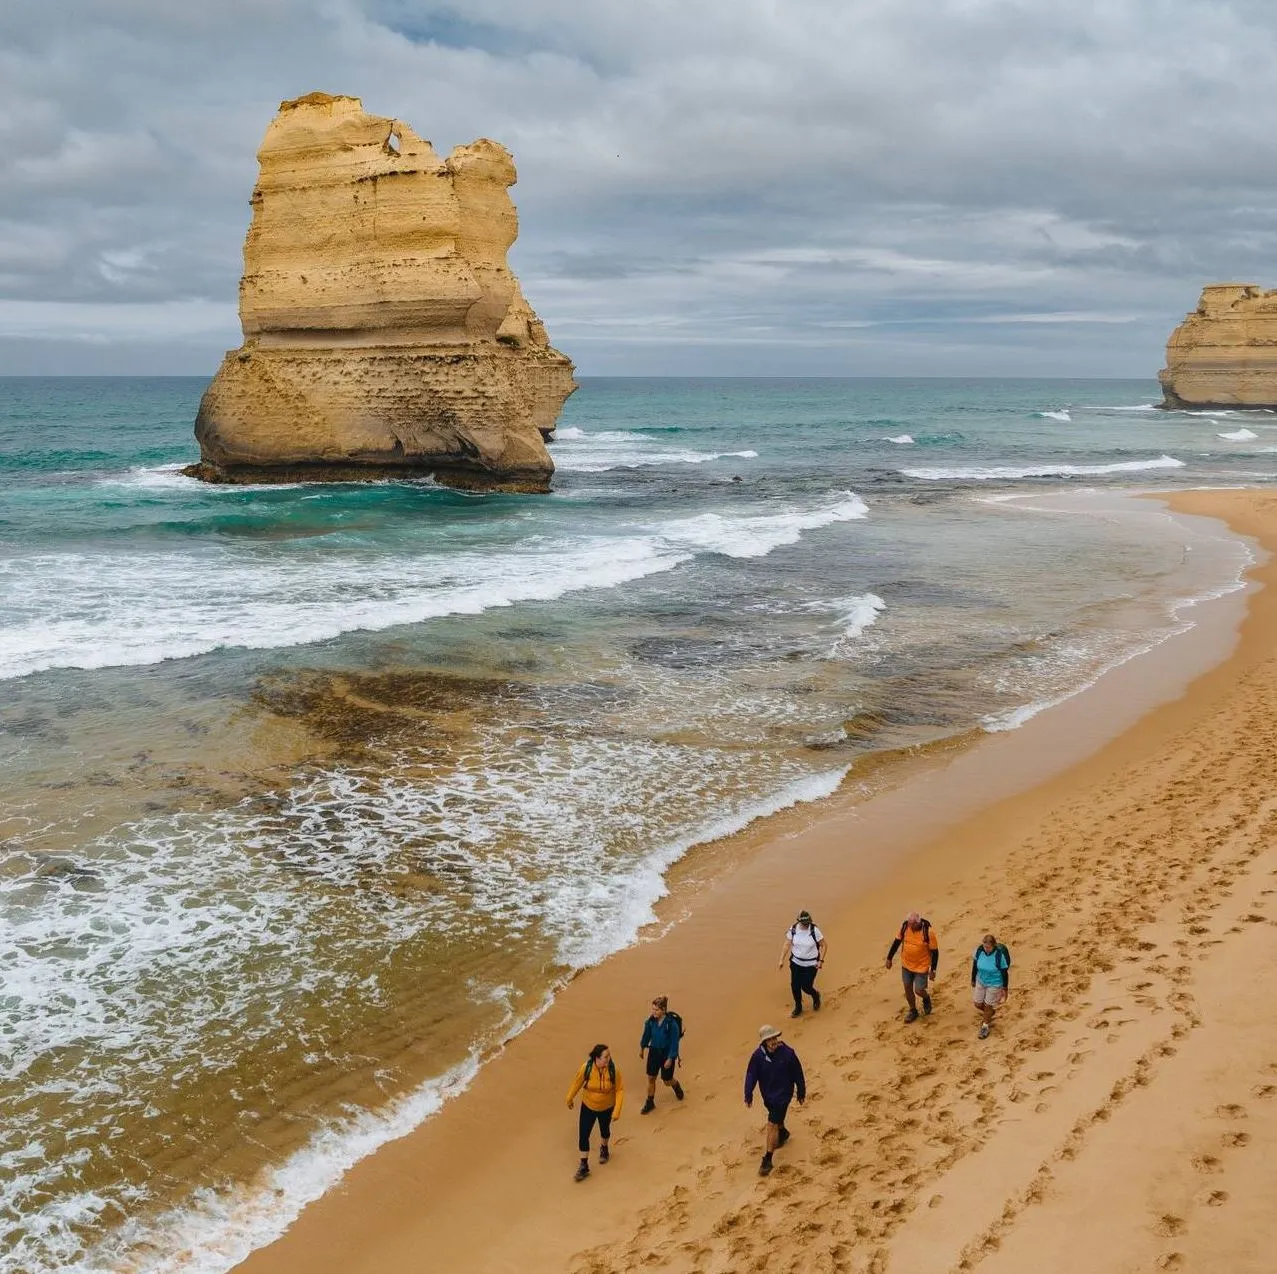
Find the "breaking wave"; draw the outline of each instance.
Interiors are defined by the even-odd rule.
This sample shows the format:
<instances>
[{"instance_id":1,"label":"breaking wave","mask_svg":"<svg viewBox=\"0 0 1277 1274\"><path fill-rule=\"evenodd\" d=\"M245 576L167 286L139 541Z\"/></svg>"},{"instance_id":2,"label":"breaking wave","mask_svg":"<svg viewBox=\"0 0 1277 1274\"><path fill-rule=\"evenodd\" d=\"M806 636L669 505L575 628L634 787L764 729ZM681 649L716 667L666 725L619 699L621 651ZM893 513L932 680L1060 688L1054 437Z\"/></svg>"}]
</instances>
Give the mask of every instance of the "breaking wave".
<instances>
[{"instance_id":1,"label":"breaking wave","mask_svg":"<svg viewBox=\"0 0 1277 1274\"><path fill-rule=\"evenodd\" d=\"M1003 480L1050 477L1097 476L1108 474L1182 468L1185 463L1167 454L1152 460L1119 462L1107 464L1081 465L1057 463L1026 467L996 466L969 466L946 468L916 468L899 470L906 476L928 481L972 481Z\"/></svg>"}]
</instances>

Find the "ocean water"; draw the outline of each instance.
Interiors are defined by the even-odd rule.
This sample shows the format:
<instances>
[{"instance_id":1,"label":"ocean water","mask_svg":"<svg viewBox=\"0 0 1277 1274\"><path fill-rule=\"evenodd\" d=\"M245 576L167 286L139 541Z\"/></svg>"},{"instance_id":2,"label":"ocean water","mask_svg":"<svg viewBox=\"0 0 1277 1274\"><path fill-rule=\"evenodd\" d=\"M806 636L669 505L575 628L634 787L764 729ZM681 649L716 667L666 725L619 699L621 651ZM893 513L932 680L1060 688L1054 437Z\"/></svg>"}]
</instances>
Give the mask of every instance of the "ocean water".
<instances>
[{"instance_id":1,"label":"ocean water","mask_svg":"<svg viewBox=\"0 0 1277 1274\"><path fill-rule=\"evenodd\" d=\"M1157 412L1157 385L1145 381L587 380L568 404L552 448L558 470L550 496L461 494L428 482L211 488L183 477L202 380L0 380L0 1269L221 1271L273 1235L360 1156L429 1116L509 1033L537 1016L565 976L634 940L664 891L663 872L692 847L769 812L832 793L859 755L973 730L1008 730L1192 622L1195 602L1236 588L1249 556L1239 540L1171 517L1133 492L1200 484L1259 484L1277 479L1277 415Z\"/></svg>"}]
</instances>

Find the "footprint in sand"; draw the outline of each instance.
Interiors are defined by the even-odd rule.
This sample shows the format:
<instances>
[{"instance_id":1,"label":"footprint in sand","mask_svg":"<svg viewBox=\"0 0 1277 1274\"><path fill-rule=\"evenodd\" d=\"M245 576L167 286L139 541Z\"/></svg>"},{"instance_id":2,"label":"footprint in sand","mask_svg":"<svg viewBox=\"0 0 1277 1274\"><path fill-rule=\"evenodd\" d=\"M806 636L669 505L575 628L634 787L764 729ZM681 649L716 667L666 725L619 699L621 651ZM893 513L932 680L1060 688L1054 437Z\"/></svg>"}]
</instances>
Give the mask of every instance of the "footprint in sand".
<instances>
[{"instance_id":1,"label":"footprint in sand","mask_svg":"<svg viewBox=\"0 0 1277 1274\"><path fill-rule=\"evenodd\" d=\"M1158 1233L1168 1238L1182 1234L1186 1227L1184 1220L1178 1216L1167 1213L1159 1217L1155 1227Z\"/></svg>"},{"instance_id":2,"label":"footprint in sand","mask_svg":"<svg viewBox=\"0 0 1277 1274\"><path fill-rule=\"evenodd\" d=\"M1182 1254L1178 1252L1171 1252L1159 1258L1156 1263L1158 1269L1170 1270L1182 1268L1184 1262L1184 1258Z\"/></svg>"},{"instance_id":3,"label":"footprint in sand","mask_svg":"<svg viewBox=\"0 0 1277 1274\"><path fill-rule=\"evenodd\" d=\"M1242 1106L1235 1103L1231 1103L1218 1106L1215 1113L1220 1119L1242 1119L1247 1117L1247 1110Z\"/></svg>"},{"instance_id":4,"label":"footprint in sand","mask_svg":"<svg viewBox=\"0 0 1277 1274\"><path fill-rule=\"evenodd\" d=\"M1250 1141L1250 1134L1243 1132L1232 1132L1224 1134L1221 1140L1223 1145L1227 1147L1236 1148L1240 1148L1246 1146Z\"/></svg>"},{"instance_id":5,"label":"footprint in sand","mask_svg":"<svg viewBox=\"0 0 1277 1274\"><path fill-rule=\"evenodd\" d=\"M1213 1190L1206 1195L1202 1200L1206 1206L1214 1207L1218 1207L1226 1203L1229 1197L1228 1192L1221 1190Z\"/></svg>"},{"instance_id":6,"label":"footprint in sand","mask_svg":"<svg viewBox=\"0 0 1277 1274\"><path fill-rule=\"evenodd\" d=\"M1268 1084L1258 1086L1252 1090L1253 1095L1258 1098L1265 1099L1270 1099L1277 1094L1277 1086Z\"/></svg>"}]
</instances>

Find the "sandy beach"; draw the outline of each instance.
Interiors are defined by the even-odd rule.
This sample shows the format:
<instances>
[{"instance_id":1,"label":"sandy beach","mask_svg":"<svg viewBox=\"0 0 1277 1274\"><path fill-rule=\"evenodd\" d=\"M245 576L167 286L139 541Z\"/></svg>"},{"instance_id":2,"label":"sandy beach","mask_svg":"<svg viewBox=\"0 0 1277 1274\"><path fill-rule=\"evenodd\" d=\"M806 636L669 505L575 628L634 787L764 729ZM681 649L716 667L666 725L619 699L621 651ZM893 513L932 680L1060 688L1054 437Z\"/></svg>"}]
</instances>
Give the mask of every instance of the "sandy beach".
<instances>
[{"instance_id":1,"label":"sandy beach","mask_svg":"<svg viewBox=\"0 0 1277 1274\"><path fill-rule=\"evenodd\" d=\"M461 1265L468 1270L890 1271L1269 1270L1276 1166L1261 1150L1277 1131L1277 1026L1267 1004L1277 918L1277 797L1272 796L1277 714L1277 496L1253 491L1196 491L1172 497L1175 511L1220 518L1267 550L1249 597L1223 600L1199 628L1110 673L1094 688L1016 730L916 762L916 772L870 800L854 789L748 829L725 850L732 865L695 887L676 878L663 933L588 970L433 1120L355 1167L341 1186L312 1205L281 1240L242 1262L244 1274L393 1273ZM778 1021L805 1064L811 1093L769 1180L757 1178L762 1118L741 1105L741 1077L760 1022ZM573 1184L575 1121L562 1104L570 1074L595 1041L611 1043L628 1087L611 1163ZM942 951L934 1016L906 1028L898 976L881 967L892 933L912 907L933 921ZM640 1030L650 996L664 992L686 1020L685 1104L660 1091L656 1112L641 1118ZM831 940L823 1011L790 1023L787 976L775 970L784 928L799 907L809 907ZM968 982L971 949L991 929L1015 955L1011 996L988 1041L978 1041Z\"/></svg>"}]
</instances>

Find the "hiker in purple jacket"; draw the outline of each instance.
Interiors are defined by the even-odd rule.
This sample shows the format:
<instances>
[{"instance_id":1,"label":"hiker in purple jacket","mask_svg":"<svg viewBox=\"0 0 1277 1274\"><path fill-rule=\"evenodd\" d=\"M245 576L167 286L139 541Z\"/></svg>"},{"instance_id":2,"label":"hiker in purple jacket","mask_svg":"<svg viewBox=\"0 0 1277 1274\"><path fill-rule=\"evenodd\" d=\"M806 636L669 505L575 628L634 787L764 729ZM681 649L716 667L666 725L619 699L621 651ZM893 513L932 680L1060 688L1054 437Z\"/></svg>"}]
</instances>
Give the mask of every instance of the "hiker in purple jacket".
<instances>
[{"instance_id":1,"label":"hiker in purple jacket","mask_svg":"<svg viewBox=\"0 0 1277 1274\"><path fill-rule=\"evenodd\" d=\"M764 1025L759 1031L760 1044L750 1057L745 1077L744 1098L747 1107L752 1107L755 1087L759 1090L767 1111L765 1150L759 1168L759 1176L767 1176L772 1172L772 1152L789 1141L790 1133L785 1126L786 1113L792 1099L796 1096L800 1106L805 1102L806 1086L801 1064L794 1050L782 1041L780 1029Z\"/></svg>"}]
</instances>

